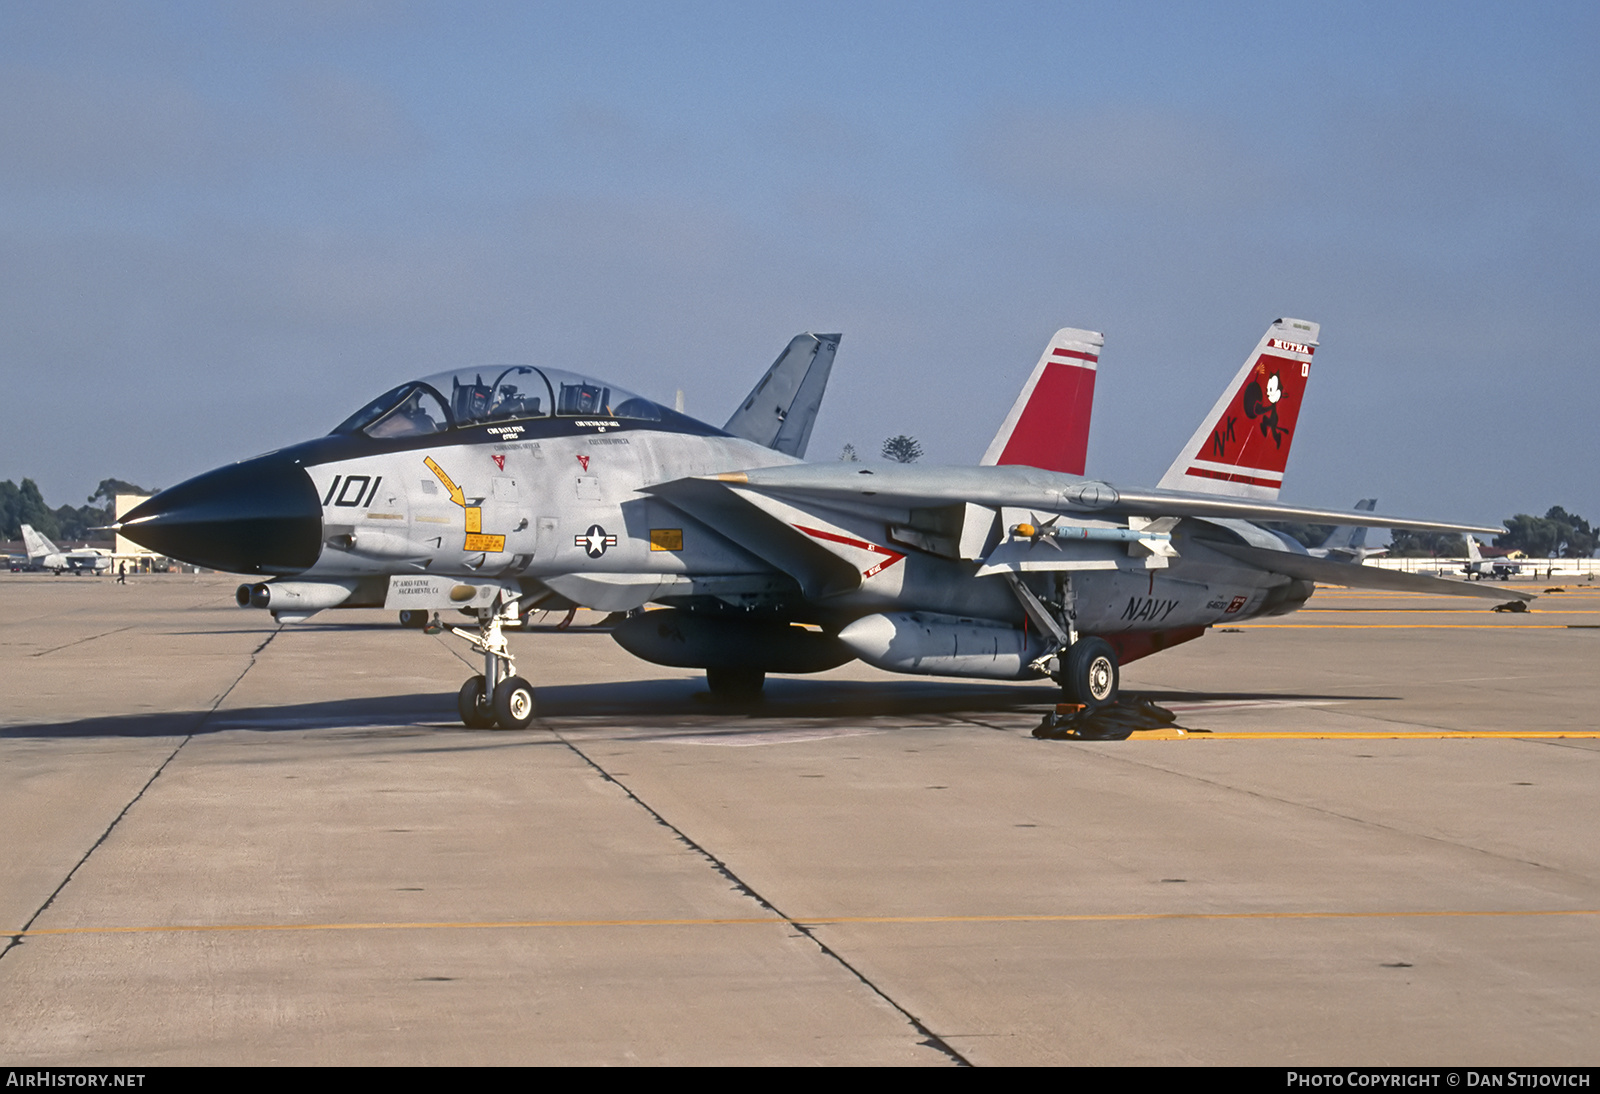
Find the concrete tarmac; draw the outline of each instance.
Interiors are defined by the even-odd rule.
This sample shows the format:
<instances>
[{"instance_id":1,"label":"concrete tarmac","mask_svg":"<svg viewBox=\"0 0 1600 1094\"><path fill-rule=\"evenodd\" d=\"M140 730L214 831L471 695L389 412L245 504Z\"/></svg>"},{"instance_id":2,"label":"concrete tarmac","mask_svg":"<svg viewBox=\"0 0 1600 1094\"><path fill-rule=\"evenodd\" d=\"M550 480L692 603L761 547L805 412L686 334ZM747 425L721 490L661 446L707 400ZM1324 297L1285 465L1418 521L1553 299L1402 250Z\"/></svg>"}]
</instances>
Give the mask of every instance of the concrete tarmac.
<instances>
[{"instance_id":1,"label":"concrete tarmac","mask_svg":"<svg viewBox=\"0 0 1600 1094\"><path fill-rule=\"evenodd\" d=\"M524 733L467 730L454 719L455 689L481 665L460 639L400 629L387 612L328 612L286 628L231 603L235 580L213 574L104 579L0 574L0 936L0 1062L13 1065L318 1064L1594 1064L1600 1061L1600 675L1600 589L1572 584L1516 615L1487 612L1488 601L1319 590L1308 611L1230 628L1125 668L1123 688L1171 707L1188 731L1101 742L1033 739L1052 688L890 676L862 666L769 681L767 701L744 710L711 703L698 674L644 664L595 631L513 633L519 670L539 687L541 720Z\"/></svg>"}]
</instances>

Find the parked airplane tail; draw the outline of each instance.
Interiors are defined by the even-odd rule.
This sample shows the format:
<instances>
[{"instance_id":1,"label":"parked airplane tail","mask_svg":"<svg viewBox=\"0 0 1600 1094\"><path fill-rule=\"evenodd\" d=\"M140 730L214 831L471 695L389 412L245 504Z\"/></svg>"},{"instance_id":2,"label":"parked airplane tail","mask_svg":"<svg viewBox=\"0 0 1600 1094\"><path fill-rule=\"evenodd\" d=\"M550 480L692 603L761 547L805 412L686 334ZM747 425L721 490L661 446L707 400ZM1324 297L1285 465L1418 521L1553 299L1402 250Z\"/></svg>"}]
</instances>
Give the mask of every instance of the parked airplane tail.
<instances>
[{"instance_id":1,"label":"parked airplane tail","mask_svg":"<svg viewBox=\"0 0 1600 1094\"><path fill-rule=\"evenodd\" d=\"M1367 526L1342 525L1334 528L1319 546L1328 552L1358 553L1364 550ZM1376 507L1376 498L1358 500L1354 508L1357 512L1374 512Z\"/></svg>"},{"instance_id":2,"label":"parked airplane tail","mask_svg":"<svg viewBox=\"0 0 1600 1094\"><path fill-rule=\"evenodd\" d=\"M980 465L1024 465L1072 475L1084 475L1098 358L1104 343L1103 333L1067 328L1055 333L980 461Z\"/></svg>"},{"instance_id":3,"label":"parked airplane tail","mask_svg":"<svg viewBox=\"0 0 1600 1094\"><path fill-rule=\"evenodd\" d=\"M1231 383L1158 484L1161 488L1272 500L1278 497L1319 332L1319 323L1280 318L1273 323Z\"/></svg>"},{"instance_id":4,"label":"parked airplane tail","mask_svg":"<svg viewBox=\"0 0 1600 1094\"><path fill-rule=\"evenodd\" d=\"M27 524L22 524L21 529L26 552L30 559L52 554L56 554L60 552L55 544L46 537Z\"/></svg>"},{"instance_id":5,"label":"parked airplane tail","mask_svg":"<svg viewBox=\"0 0 1600 1094\"><path fill-rule=\"evenodd\" d=\"M1478 545L1473 535L1466 533L1465 538L1469 561L1472 563L1480 563L1484 560Z\"/></svg>"},{"instance_id":6,"label":"parked airplane tail","mask_svg":"<svg viewBox=\"0 0 1600 1094\"><path fill-rule=\"evenodd\" d=\"M805 333L794 338L725 424L724 431L798 458L803 458L830 374L835 354L842 335Z\"/></svg>"}]
</instances>

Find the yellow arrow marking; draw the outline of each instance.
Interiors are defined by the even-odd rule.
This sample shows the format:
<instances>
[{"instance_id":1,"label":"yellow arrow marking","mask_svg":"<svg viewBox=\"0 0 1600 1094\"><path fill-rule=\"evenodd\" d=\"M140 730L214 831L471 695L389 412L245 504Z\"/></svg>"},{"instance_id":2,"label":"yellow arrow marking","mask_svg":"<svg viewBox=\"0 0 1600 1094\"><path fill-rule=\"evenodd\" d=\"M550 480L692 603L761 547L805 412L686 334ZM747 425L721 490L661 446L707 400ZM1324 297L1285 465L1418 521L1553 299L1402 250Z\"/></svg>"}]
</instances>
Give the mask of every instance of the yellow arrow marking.
<instances>
[{"instance_id":1,"label":"yellow arrow marking","mask_svg":"<svg viewBox=\"0 0 1600 1094\"><path fill-rule=\"evenodd\" d=\"M425 457L425 463L446 488L453 503L466 508L465 496L461 489L431 457Z\"/></svg>"},{"instance_id":2,"label":"yellow arrow marking","mask_svg":"<svg viewBox=\"0 0 1600 1094\"><path fill-rule=\"evenodd\" d=\"M468 505L463 491L431 457L425 457L425 464L438 478L446 488L452 502L463 508L466 535L463 549L467 551L502 553L505 547L505 535L482 534L481 507Z\"/></svg>"}]
</instances>

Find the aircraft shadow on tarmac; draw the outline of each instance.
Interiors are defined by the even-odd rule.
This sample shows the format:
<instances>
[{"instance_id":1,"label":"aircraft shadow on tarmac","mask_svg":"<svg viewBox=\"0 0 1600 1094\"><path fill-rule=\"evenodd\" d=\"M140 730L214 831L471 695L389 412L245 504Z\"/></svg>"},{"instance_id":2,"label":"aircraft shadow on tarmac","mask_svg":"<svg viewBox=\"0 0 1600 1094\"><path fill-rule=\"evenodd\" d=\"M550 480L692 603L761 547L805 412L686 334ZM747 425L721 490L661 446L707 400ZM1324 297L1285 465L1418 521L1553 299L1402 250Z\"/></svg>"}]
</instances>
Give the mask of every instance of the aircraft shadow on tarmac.
<instances>
[{"instance_id":1,"label":"aircraft shadow on tarmac","mask_svg":"<svg viewBox=\"0 0 1600 1094\"><path fill-rule=\"evenodd\" d=\"M763 699L754 703L731 703L714 698L699 679L679 678L538 687L539 719L528 732L608 721L622 726L759 732L763 727L790 729L796 720L866 722L882 718L903 725L906 718L981 719L985 716L1036 717L1052 709L1060 693L1053 686L1000 686L949 681L857 681L770 678ZM443 733L504 733L497 730L469 730L458 722L454 693L443 692L357 698L209 711L175 711L103 716L56 723L16 724L0 728L0 738L170 737L244 730L263 732L402 726ZM1388 695L1168 691L1138 691L1137 697L1158 703L1284 701L1385 702L1398 698Z\"/></svg>"}]
</instances>

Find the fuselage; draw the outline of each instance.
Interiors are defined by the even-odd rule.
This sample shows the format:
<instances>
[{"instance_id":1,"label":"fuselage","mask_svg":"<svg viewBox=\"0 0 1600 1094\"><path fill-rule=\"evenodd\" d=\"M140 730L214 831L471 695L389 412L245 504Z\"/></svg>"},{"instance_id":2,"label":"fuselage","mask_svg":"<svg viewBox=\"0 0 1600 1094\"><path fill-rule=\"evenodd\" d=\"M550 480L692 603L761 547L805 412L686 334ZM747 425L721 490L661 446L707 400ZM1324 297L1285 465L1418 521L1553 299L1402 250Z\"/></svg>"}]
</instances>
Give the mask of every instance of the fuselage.
<instances>
[{"instance_id":1,"label":"fuselage","mask_svg":"<svg viewBox=\"0 0 1600 1094\"><path fill-rule=\"evenodd\" d=\"M86 548L82 550L51 553L43 555L31 560L38 568L59 573L69 571L94 573L108 571L113 563L109 553L92 548Z\"/></svg>"},{"instance_id":2,"label":"fuselage","mask_svg":"<svg viewBox=\"0 0 1600 1094\"><path fill-rule=\"evenodd\" d=\"M1027 667L1047 645L1008 582L938 539L905 530L913 511L782 496L729 519L653 490L662 484L789 466L802 462L586 377L524 367L456 373L401 386L359 412L331 434L203 475L160 495L123 518L127 534L175 557L230 571L275 576L279 599L240 600L287 610L396 604L396 589L433 590L427 579L454 578L462 589L486 582L608 612L655 602L700 612L821 625L830 634L869 617L929 630L933 644L971 632L984 642L1010 632L1016 669L985 669L993 675L1039 675ZM1310 595L1311 585L1244 565L1206 548L1207 538L1289 550L1278 537L1242 521L1185 519L1171 533L1175 556L1157 566L1120 547L1099 552L1102 568L1075 570L1065 583L1044 565L1018 568L1019 580L1070 609L1078 631L1119 641L1124 660L1147 652L1132 635L1195 635L1211 624L1295 609ZM764 546L768 522L816 553L831 550L849 580L820 590ZM1053 475L1062 497L1105 486L1070 476ZM951 470L1006 475L1017 468Z\"/></svg>"},{"instance_id":3,"label":"fuselage","mask_svg":"<svg viewBox=\"0 0 1600 1094\"><path fill-rule=\"evenodd\" d=\"M297 575L305 579L377 576L409 570L468 578L489 576L559 582L568 575L772 575L774 567L717 530L643 490L655 483L802 462L715 430L668 432L618 420L598 418L524 423L515 435L480 427L440 445L374 441L353 446L315 441L280 453L299 461L319 498L322 548L315 562ZM1163 571L1130 564L1124 569L1074 574L1079 629L1096 634L1201 626L1299 605L1310 592L1206 552L1199 532L1280 546L1280 539L1242 522L1190 522L1176 533L1179 556ZM1001 580L974 577L978 565L899 544L892 548L904 558L855 590L829 597L824 614L835 622L896 606L1022 624L1022 609ZM865 542L891 544L885 521L846 513L831 515Z\"/></svg>"},{"instance_id":4,"label":"fuselage","mask_svg":"<svg viewBox=\"0 0 1600 1094\"><path fill-rule=\"evenodd\" d=\"M569 575L775 575L774 566L709 525L644 490L655 483L801 462L685 418L671 427L598 416L536 420L391 439L344 433L323 437L214 472L216 491L247 507L265 491L227 482L247 468L292 479L303 476L300 545L285 556L230 557L189 556L221 568L315 581L412 573L559 582ZM1240 538L1239 522L1186 521L1173 533L1179 556L1164 570L1134 565L1073 575L1080 629L1098 634L1208 625L1299 604L1302 590L1283 595L1289 582L1205 552L1203 536ZM828 598L820 612L834 622L895 606L1022 624L1022 609L1001 580L975 577L977 563L894 543L895 563L856 589ZM834 512L832 518L869 543L892 544L885 521L870 515ZM1243 532L1257 543L1281 542L1257 528Z\"/></svg>"}]
</instances>

